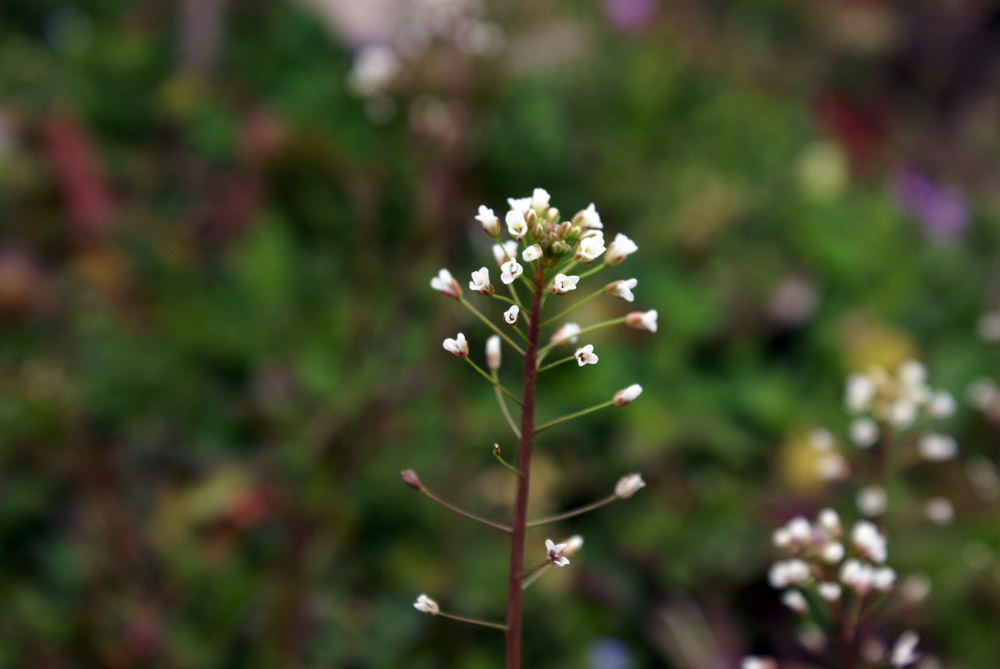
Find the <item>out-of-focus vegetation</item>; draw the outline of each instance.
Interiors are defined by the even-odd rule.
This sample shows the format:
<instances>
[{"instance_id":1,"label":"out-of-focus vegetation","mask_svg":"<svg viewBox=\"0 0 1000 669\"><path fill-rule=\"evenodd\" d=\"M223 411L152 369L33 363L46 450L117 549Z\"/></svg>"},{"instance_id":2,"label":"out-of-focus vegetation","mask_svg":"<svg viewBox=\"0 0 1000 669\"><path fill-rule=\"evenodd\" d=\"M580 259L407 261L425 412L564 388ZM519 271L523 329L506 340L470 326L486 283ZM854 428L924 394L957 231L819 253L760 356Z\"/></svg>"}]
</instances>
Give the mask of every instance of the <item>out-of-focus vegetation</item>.
<instances>
[{"instance_id":1,"label":"out-of-focus vegetation","mask_svg":"<svg viewBox=\"0 0 1000 669\"><path fill-rule=\"evenodd\" d=\"M658 336L617 335L595 368L557 370L542 386L541 415L554 416L601 400L634 381L646 391L629 409L591 416L540 442L533 481L538 511L566 509L608 493L621 473L641 470L649 485L635 499L565 523L555 531L587 538L572 567L546 576L527 597L526 667L728 667L750 650L805 658L793 639L794 621L765 583L770 529L793 513L832 503L850 515L849 492L819 484L802 461L806 434L815 424L843 428L842 381L848 371L917 355L927 362L933 382L962 396L974 377L1000 377L997 355L977 338L976 319L997 300L1000 15L989 2L607 0L487 3L482 12L504 30L503 47L486 58L442 47L402 70L376 109L347 86L354 52L371 36L337 20L337 0L286 2L255 0L7 0L0 16L0 600L0 667L495 667L502 653L499 635L421 616L410 605L424 591L453 610L500 620L505 602L507 548L489 530L456 521L399 483L399 470L412 466L437 491L487 516L506 517L512 485L489 455L493 440L514 451L490 390L440 349L440 340L462 329L478 353L488 332L428 289L428 278L445 265L460 279L491 260L487 241L472 218L479 203L502 210L505 198L545 186L562 208L596 204L609 230L626 232L641 248L620 270L639 279L640 304L660 310ZM903 575L923 572L933 585L926 602L896 610L883 638L913 625L946 667L987 668L1000 656L1000 530L996 505L973 497L960 464L979 454L997 461L997 426L963 403L951 426L962 448L950 475L913 470L910 489L953 499L955 524L940 528L902 513L890 519L890 563ZM622 303L597 300L580 319L618 315Z\"/></svg>"}]
</instances>

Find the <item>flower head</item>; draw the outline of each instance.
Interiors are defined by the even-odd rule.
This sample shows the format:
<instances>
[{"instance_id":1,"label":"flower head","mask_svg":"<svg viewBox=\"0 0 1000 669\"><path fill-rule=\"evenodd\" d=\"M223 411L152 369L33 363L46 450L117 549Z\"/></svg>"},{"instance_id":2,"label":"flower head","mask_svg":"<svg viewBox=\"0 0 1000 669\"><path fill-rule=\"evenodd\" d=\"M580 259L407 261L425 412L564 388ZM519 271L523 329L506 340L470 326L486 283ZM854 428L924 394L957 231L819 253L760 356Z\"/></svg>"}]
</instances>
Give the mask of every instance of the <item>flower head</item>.
<instances>
[{"instance_id":1,"label":"flower head","mask_svg":"<svg viewBox=\"0 0 1000 669\"><path fill-rule=\"evenodd\" d=\"M639 473L631 473L620 478L615 487L615 495L620 498L629 498L646 485Z\"/></svg>"},{"instance_id":2,"label":"flower head","mask_svg":"<svg viewBox=\"0 0 1000 669\"><path fill-rule=\"evenodd\" d=\"M637 279L634 278L625 280L618 280L610 283L605 287L605 291L612 296L630 302L634 302L634 296L631 290L637 286Z\"/></svg>"},{"instance_id":3,"label":"flower head","mask_svg":"<svg viewBox=\"0 0 1000 669\"><path fill-rule=\"evenodd\" d=\"M871 447L875 444L879 437L879 428L875 421L867 417L859 417L852 421L848 428L849 438L852 443L859 448L866 449Z\"/></svg>"},{"instance_id":4,"label":"flower head","mask_svg":"<svg viewBox=\"0 0 1000 669\"><path fill-rule=\"evenodd\" d=\"M490 282L488 269L484 266L478 270L471 273L471 280L469 283L469 289L484 295L489 296L493 294L493 287Z\"/></svg>"},{"instance_id":5,"label":"flower head","mask_svg":"<svg viewBox=\"0 0 1000 669\"><path fill-rule=\"evenodd\" d=\"M580 280L580 276L568 276L559 272L555 277L552 284L552 294L563 294L576 289L577 285Z\"/></svg>"},{"instance_id":6,"label":"flower head","mask_svg":"<svg viewBox=\"0 0 1000 669\"><path fill-rule=\"evenodd\" d=\"M875 397L877 389L873 381L867 374L855 373L848 376L846 385L844 401L848 411L855 412L865 411L870 407L872 402Z\"/></svg>"},{"instance_id":7,"label":"flower head","mask_svg":"<svg viewBox=\"0 0 1000 669\"><path fill-rule=\"evenodd\" d=\"M929 433L922 436L918 442L918 452L923 459L929 461L943 461L951 459L957 454L957 443L953 437L946 435L933 433Z\"/></svg>"},{"instance_id":8,"label":"flower head","mask_svg":"<svg viewBox=\"0 0 1000 669\"><path fill-rule=\"evenodd\" d=\"M425 594L420 594L413 606L419 611L432 615L437 615L440 611L439 607L435 600L431 599Z\"/></svg>"},{"instance_id":9,"label":"flower head","mask_svg":"<svg viewBox=\"0 0 1000 669\"><path fill-rule=\"evenodd\" d=\"M534 188L530 201L531 207L535 209L539 214L549 208L550 194L545 189L539 188Z\"/></svg>"},{"instance_id":10,"label":"flower head","mask_svg":"<svg viewBox=\"0 0 1000 669\"><path fill-rule=\"evenodd\" d=\"M578 324L571 322L567 322L554 333L551 338L551 342L559 345L568 343L575 344L578 340L577 336L580 332L581 328Z\"/></svg>"},{"instance_id":11,"label":"flower head","mask_svg":"<svg viewBox=\"0 0 1000 669\"><path fill-rule=\"evenodd\" d=\"M619 233L608 247L605 262L609 265L616 265L624 261L627 256L638 250L638 246L629 238L623 234Z\"/></svg>"},{"instance_id":12,"label":"flower head","mask_svg":"<svg viewBox=\"0 0 1000 669\"><path fill-rule=\"evenodd\" d=\"M912 630L908 630L901 635L893 647L891 655L891 662L893 666L899 668L904 667L916 661L919 656L914 652L919 642L919 635Z\"/></svg>"},{"instance_id":13,"label":"flower head","mask_svg":"<svg viewBox=\"0 0 1000 669\"><path fill-rule=\"evenodd\" d=\"M590 364L597 364L599 359L597 355L593 353L594 347L591 343L577 349L574 355L580 367Z\"/></svg>"},{"instance_id":14,"label":"flower head","mask_svg":"<svg viewBox=\"0 0 1000 669\"><path fill-rule=\"evenodd\" d=\"M792 589L782 593L781 600L783 604L802 617L808 614L808 605L807 601L800 591Z\"/></svg>"},{"instance_id":15,"label":"flower head","mask_svg":"<svg viewBox=\"0 0 1000 669\"><path fill-rule=\"evenodd\" d=\"M657 327L658 314L657 310L650 310L645 312L632 312L626 315L626 324L633 328L646 330L654 333L657 332Z\"/></svg>"},{"instance_id":16,"label":"flower head","mask_svg":"<svg viewBox=\"0 0 1000 669\"><path fill-rule=\"evenodd\" d=\"M543 253L541 246L537 244L533 244L522 251L522 259L526 262L531 262L541 257Z\"/></svg>"},{"instance_id":17,"label":"flower head","mask_svg":"<svg viewBox=\"0 0 1000 669\"><path fill-rule=\"evenodd\" d=\"M528 231L528 224L525 218L524 212L518 209L513 209L508 211L505 217L508 233L515 239L520 240L524 238Z\"/></svg>"},{"instance_id":18,"label":"flower head","mask_svg":"<svg viewBox=\"0 0 1000 669\"><path fill-rule=\"evenodd\" d=\"M563 567L571 563L569 559L562 554L567 547L567 543L554 544L552 540L546 539L545 544L547 561L556 567Z\"/></svg>"},{"instance_id":19,"label":"flower head","mask_svg":"<svg viewBox=\"0 0 1000 669\"><path fill-rule=\"evenodd\" d=\"M605 252L604 240L602 236L595 235L581 239L574 257L578 262L585 263L591 262Z\"/></svg>"},{"instance_id":20,"label":"flower head","mask_svg":"<svg viewBox=\"0 0 1000 669\"><path fill-rule=\"evenodd\" d=\"M881 564L886 560L887 555L886 538L879 531L875 525L868 521L858 521L853 528L851 535L851 541L855 548L860 554L873 562Z\"/></svg>"},{"instance_id":21,"label":"flower head","mask_svg":"<svg viewBox=\"0 0 1000 669\"><path fill-rule=\"evenodd\" d=\"M501 281L506 285L513 283L517 278L523 274L523 268L516 260L511 259L501 265Z\"/></svg>"},{"instance_id":22,"label":"flower head","mask_svg":"<svg viewBox=\"0 0 1000 669\"><path fill-rule=\"evenodd\" d=\"M587 208L579 212L574 218L574 222L578 222L581 227L591 229L603 229L601 218L595 207L593 202Z\"/></svg>"},{"instance_id":23,"label":"flower head","mask_svg":"<svg viewBox=\"0 0 1000 669\"><path fill-rule=\"evenodd\" d=\"M401 64L393 49L383 45L370 45L361 50L358 54L348 77L349 86L357 93L366 97L376 95L387 89L401 68Z\"/></svg>"},{"instance_id":24,"label":"flower head","mask_svg":"<svg viewBox=\"0 0 1000 669\"><path fill-rule=\"evenodd\" d=\"M459 357L464 358L468 356L468 343L463 333L458 333L456 338L446 338L443 342L443 348L447 351Z\"/></svg>"},{"instance_id":25,"label":"flower head","mask_svg":"<svg viewBox=\"0 0 1000 669\"><path fill-rule=\"evenodd\" d=\"M419 491L423 491L424 489L415 471L411 469L408 469L401 472L403 482L407 485Z\"/></svg>"},{"instance_id":26,"label":"flower head","mask_svg":"<svg viewBox=\"0 0 1000 669\"><path fill-rule=\"evenodd\" d=\"M478 210L478 214L475 218L481 223L484 231L487 235L494 238L498 236L500 232L500 222L498 218L491 209L481 205Z\"/></svg>"},{"instance_id":27,"label":"flower head","mask_svg":"<svg viewBox=\"0 0 1000 669\"><path fill-rule=\"evenodd\" d=\"M613 402L616 406L621 407L626 406L637 398L642 392L642 387L638 384L633 384L616 392L613 398Z\"/></svg>"},{"instance_id":28,"label":"flower head","mask_svg":"<svg viewBox=\"0 0 1000 669\"><path fill-rule=\"evenodd\" d=\"M459 285L447 269L443 268L439 270L438 275L432 278L429 285L435 290L441 292L447 296L458 300L461 295L461 290Z\"/></svg>"},{"instance_id":29,"label":"flower head","mask_svg":"<svg viewBox=\"0 0 1000 669\"><path fill-rule=\"evenodd\" d=\"M562 551L565 556L571 555L579 551L582 547L584 543L584 538L580 535L573 535L564 542L566 546Z\"/></svg>"},{"instance_id":30,"label":"flower head","mask_svg":"<svg viewBox=\"0 0 1000 669\"><path fill-rule=\"evenodd\" d=\"M507 324L512 325L516 324L518 317L520 309L517 305L512 305L503 315L503 319Z\"/></svg>"},{"instance_id":31,"label":"flower head","mask_svg":"<svg viewBox=\"0 0 1000 669\"><path fill-rule=\"evenodd\" d=\"M874 517L879 516L885 513L887 506L887 496L885 490L879 486L871 485L861 488L858 492L856 498L856 503L862 514L868 517Z\"/></svg>"},{"instance_id":32,"label":"flower head","mask_svg":"<svg viewBox=\"0 0 1000 669\"><path fill-rule=\"evenodd\" d=\"M491 370L498 370L501 365L501 344L499 335L492 335L487 339L486 346L486 357L487 367Z\"/></svg>"}]
</instances>

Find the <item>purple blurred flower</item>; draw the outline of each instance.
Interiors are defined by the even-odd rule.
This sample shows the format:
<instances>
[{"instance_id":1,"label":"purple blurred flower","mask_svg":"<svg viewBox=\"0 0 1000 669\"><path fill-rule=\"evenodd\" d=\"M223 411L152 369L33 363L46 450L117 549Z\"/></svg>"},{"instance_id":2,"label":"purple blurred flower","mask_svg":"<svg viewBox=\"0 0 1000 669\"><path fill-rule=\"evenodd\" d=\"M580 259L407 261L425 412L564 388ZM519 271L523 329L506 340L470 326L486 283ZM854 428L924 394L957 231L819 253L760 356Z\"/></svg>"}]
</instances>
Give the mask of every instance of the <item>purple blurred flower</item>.
<instances>
[{"instance_id":1,"label":"purple blurred flower","mask_svg":"<svg viewBox=\"0 0 1000 669\"><path fill-rule=\"evenodd\" d=\"M618 29L623 32L639 32L649 24L657 13L658 7L656 0L603 0L603 7L606 18Z\"/></svg>"},{"instance_id":2,"label":"purple blurred flower","mask_svg":"<svg viewBox=\"0 0 1000 669\"><path fill-rule=\"evenodd\" d=\"M626 645L618 639L610 638L600 638L590 646L587 656L588 668L593 669L627 669L632 666L632 657Z\"/></svg>"},{"instance_id":3,"label":"purple blurred flower","mask_svg":"<svg viewBox=\"0 0 1000 669\"><path fill-rule=\"evenodd\" d=\"M919 222L928 236L932 238L942 240L960 237L968 227L969 217L965 196L957 186L942 186L935 183L921 171L911 168L903 168L893 176L892 187L894 197L901 210Z\"/></svg>"}]
</instances>

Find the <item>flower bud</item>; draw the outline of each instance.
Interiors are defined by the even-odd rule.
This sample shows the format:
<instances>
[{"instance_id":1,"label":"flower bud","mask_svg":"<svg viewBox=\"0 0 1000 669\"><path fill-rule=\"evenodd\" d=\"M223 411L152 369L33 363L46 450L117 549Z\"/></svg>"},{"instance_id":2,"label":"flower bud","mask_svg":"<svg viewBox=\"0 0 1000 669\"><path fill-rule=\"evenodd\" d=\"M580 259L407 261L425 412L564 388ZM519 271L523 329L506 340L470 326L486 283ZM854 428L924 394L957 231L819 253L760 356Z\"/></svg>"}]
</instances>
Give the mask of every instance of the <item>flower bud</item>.
<instances>
[{"instance_id":1,"label":"flower bud","mask_svg":"<svg viewBox=\"0 0 1000 669\"><path fill-rule=\"evenodd\" d=\"M537 212L533 209L529 209L524 213L524 218L528 226L532 226L537 222L538 218Z\"/></svg>"},{"instance_id":2,"label":"flower bud","mask_svg":"<svg viewBox=\"0 0 1000 669\"><path fill-rule=\"evenodd\" d=\"M572 226L566 236L566 241L571 244L575 244L580 237L583 231L580 227L576 226Z\"/></svg>"},{"instance_id":3,"label":"flower bud","mask_svg":"<svg viewBox=\"0 0 1000 669\"><path fill-rule=\"evenodd\" d=\"M403 482L407 485L422 493L423 489L424 489L416 473L411 469L401 471Z\"/></svg>"},{"instance_id":4,"label":"flower bud","mask_svg":"<svg viewBox=\"0 0 1000 669\"><path fill-rule=\"evenodd\" d=\"M558 209L554 207L550 207L546 212L545 217L550 223L554 223L558 221L560 216L560 213Z\"/></svg>"},{"instance_id":5,"label":"flower bud","mask_svg":"<svg viewBox=\"0 0 1000 669\"><path fill-rule=\"evenodd\" d=\"M657 332L658 322L658 314L656 310L651 310L644 312L632 312L626 315L626 324L631 327L638 329L643 329L654 333Z\"/></svg>"},{"instance_id":6,"label":"flower bud","mask_svg":"<svg viewBox=\"0 0 1000 669\"><path fill-rule=\"evenodd\" d=\"M542 237L545 233L545 229L541 222L536 222L531 228L531 234L534 239L538 239Z\"/></svg>"},{"instance_id":7,"label":"flower bud","mask_svg":"<svg viewBox=\"0 0 1000 669\"><path fill-rule=\"evenodd\" d=\"M620 498L628 498L634 495L640 489L646 485L639 473L633 473L624 476L618 481L615 487L615 495Z\"/></svg>"},{"instance_id":8,"label":"flower bud","mask_svg":"<svg viewBox=\"0 0 1000 669\"><path fill-rule=\"evenodd\" d=\"M425 594L420 594L413 606L419 611L432 615L437 615L440 611L439 607L435 600L431 599Z\"/></svg>"},{"instance_id":9,"label":"flower bud","mask_svg":"<svg viewBox=\"0 0 1000 669\"><path fill-rule=\"evenodd\" d=\"M501 365L501 344L499 335L492 335L487 339L486 346L486 361L488 369L494 371L499 369Z\"/></svg>"},{"instance_id":10,"label":"flower bud","mask_svg":"<svg viewBox=\"0 0 1000 669\"><path fill-rule=\"evenodd\" d=\"M628 387L620 390L616 392L613 398L613 401L616 406L621 407L626 406L637 398L642 392L642 387L638 384L633 384Z\"/></svg>"},{"instance_id":11,"label":"flower bud","mask_svg":"<svg viewBox=\"0 0 1000 669\"><path fill-rule=\"evenodd\" d=\"M552 254L556 256L561 256L565 255L571 251L570 246L565 242L560 240L552 244L551 249Z\"/></svg>"},{"instance_id":12,"label":"flower bud","mask_svg":"<svg viewBox=\"0 0 1000 669\"><path fill-rule=\"evenodd\" d=\"M562 551L564 555L571 555L580 550L584 543L583 537L580 535L574 535L565 541L565 547Z\"/></svg>"},{"instance_id":13,"label":"flower bud","mask_svg":"<svg viewBox=\"0 0 1000 669\"><path fill-rule=\"evenodd\" d=\"M495 456L499 456L501 452L501 450L498 443L494 443L493 448L493 453Z\"/></svg>"},{"instance_id":14,"label":"flower bud","mask_svg":"<svg viewBox=\"0 0 1000 669\"><path fill-rule=\"evenodd\" d=\"M556 234L562 239L566 239L571 229L571 223L564 221L557 226L556 230Z\"/></svg>"}]
</instances>

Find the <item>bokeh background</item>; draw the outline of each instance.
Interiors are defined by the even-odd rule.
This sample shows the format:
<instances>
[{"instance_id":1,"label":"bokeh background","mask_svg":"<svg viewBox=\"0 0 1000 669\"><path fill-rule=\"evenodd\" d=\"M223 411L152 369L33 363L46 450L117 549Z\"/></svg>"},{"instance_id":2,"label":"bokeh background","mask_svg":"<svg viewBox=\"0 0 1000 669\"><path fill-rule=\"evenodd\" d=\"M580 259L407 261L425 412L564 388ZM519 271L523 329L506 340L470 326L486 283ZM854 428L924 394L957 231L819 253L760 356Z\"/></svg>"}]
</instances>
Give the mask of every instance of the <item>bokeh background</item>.
<instances>
[{"instance_id":1,"label":"bokeh background","mask_svg":"<svg viewBox=\"0 0 1000 669\"><path fill-rule=\"evenodd\" d=\"M609 493L620 474L640 470L650 485L635 497L545 531L587 539L572 567L548 575L528 592L525 666L562 668L733 667L746 651L810 658L796 640L795 622L766 583L772 526L830 503L851 517L850 490L818 483L809 464L806 434L818 424L843 432L842 380L849 371L917 356L961 404L949 427L962 446L954 466L913 470L891 488L890 564L933 587L892 608L870 633L887 641L913 626L940 666L987 669L1000 658L1000 520L994 499L973 492L965 470L982 472L997 459L997 420L964 401L969 382L1000 375L997 355L976 331L980 316L997 306L1000 239L1000 11L988 0L731 0L548 0L472 3L448 0L6 0L0 10L0 602L0 667L191 667L486 668L500 666L501 636L417 614L410 604L423 591L454 612L502 619L508 549L490 530L458 520L401 485L399 471L412 466L431 489L484 515L505 518L513 485L489 455L493 441L515 450L489 388L439 347L442 338L464 330L477 355L488 331L427 285L440 266L462 280L491 257L474 212L545 186L564 213L596 203L609 233L626 232L641 248L617 273L638 278L637 307L659 309L660 333L604 331L594 336L602 363L584 370L560 368L544 384L540 413L553 416L600 401L634 381L646 391L631 407L592 415L542 438L534 474L535 513L563 510ZM941 528L906 510L932 494L954 501L956 521ZM609 299L589 304L580 321L620 314L622 304Z\"/></svg>"}]
</instances>

